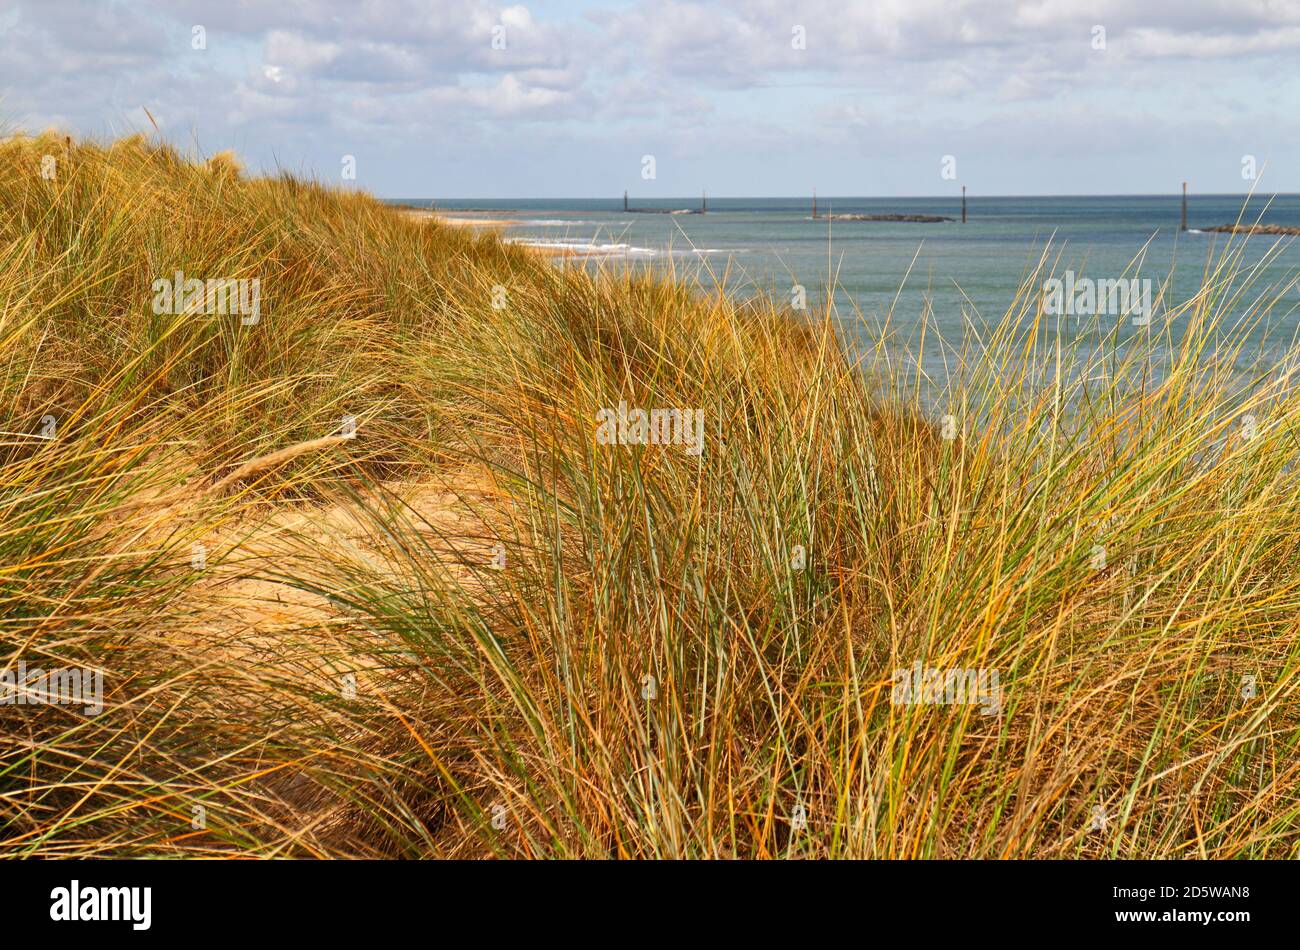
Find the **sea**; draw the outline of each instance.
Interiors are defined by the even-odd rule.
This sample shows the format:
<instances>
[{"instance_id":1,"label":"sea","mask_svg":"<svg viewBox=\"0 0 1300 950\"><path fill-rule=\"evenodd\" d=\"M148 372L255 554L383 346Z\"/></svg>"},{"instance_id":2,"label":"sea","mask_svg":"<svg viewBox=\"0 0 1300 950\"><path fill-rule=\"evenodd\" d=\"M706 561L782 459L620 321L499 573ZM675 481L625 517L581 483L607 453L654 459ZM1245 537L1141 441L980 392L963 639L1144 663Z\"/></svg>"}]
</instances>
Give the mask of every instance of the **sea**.
<instances>
[{"instance_id":1,"label":"sea","mask_svg":"<svg viewBox=\"0 0 1300 950\"><path fill-rule=\"evenodd\" d=\"M1051 264L1030 284L1040 286L1045 275L1097 281L1137 278L1152 281L1156 298L1167 281L1163 304L1155 307L1149 327L1163 333L1162 310L1201 291L1206 273L1230 248L1243 246L1240 283L1249 275L1252 289L1235 300L1222 294L1226 328L1264 297L1276 298L1268 316L1250 336L1260 346L1247 349L1242 359L1277 359L1294 348L1300 316L1300 246L1290 237L1212 233L1204 229L1237 221L1300 227L1300 195L1189 195L1186 232L1180 229L1181 195L1022 197L968 197L966 223L961 222L961 197L876 198L819 196L814 220L811 198L708 198L706 214L624 212L622 199L538 199L484 200L394 199L394 203L434 210L449 216L512 222L500 230L504 240L566 253L556 261L606 268L612 264L672 271L739 295L766 294L783 303L796 302L801 288L808 310L814 313L830 293L851 344L870 347L887 327L891 339L918 339L923 321L929 336L924 349L934 355L1000 320L1046 253ZM1121 336L1149 330L1131 325L1131 313L1099 314L1093 322L1068 314L1053 322L1052 333L1097 332L1112 318ZM696 211L704 201L697 198L627 199L630 208L651 211ZM941 216L951 220L929 223L827 219L826 214ZM1182 332L1174 318L1171 340Z\"/></svg>"}]
</instances>

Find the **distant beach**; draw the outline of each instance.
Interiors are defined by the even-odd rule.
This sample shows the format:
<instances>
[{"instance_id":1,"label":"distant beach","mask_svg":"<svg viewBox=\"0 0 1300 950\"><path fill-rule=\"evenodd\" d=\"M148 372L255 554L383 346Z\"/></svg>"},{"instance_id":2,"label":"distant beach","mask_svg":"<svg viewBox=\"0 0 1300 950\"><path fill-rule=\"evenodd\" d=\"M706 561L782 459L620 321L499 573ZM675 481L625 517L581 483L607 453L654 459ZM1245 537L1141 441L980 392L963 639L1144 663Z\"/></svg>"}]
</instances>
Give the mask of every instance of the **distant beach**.
<instances>
[{"instance_id":1,"label":"distant beach","mask_svg":"<svg viewBox=\"0 0 1300 950\"><path fill-rule=\"evenodd\" d=\"M516 220L497 218L469 217L463 216L446 215L431 211L417 208L401 207L402 212L419 219L435 220L440 223L452 226L460 226L483 227L487 228L516 226L522 223Z\"/></svg>"}]
</instances>

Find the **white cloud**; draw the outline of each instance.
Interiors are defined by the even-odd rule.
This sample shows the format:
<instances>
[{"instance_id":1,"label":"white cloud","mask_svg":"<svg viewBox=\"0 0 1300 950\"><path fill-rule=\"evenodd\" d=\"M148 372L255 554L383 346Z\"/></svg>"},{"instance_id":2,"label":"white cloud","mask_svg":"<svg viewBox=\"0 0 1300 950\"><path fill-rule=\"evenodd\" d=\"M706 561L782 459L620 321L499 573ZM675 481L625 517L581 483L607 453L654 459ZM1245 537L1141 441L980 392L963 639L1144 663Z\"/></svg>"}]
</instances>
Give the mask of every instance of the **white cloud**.
<instances>
[{"instance_id":1,"label":"white cloud","mask_svg":"<svg viewBox=\"0 0 1300 950\"><path fill-rule=\"evenodd\" d=\"M10 0L0 26L0 118L37 126L56 119L88 133L138 125L144 105L186 141L193 130L219 147L235 146L296 165L322 157L332 166L342 140L351 152L380 141L396 152L438 156L507 141L521 161L573 169L590 160L590 142L617 138L632 153L649 141L684 155L720 154L716 161L761 163L768 150L804 148L809 164L834 145L899 156L982 147L1040 156L1064 137L1081 149L1105 148L1095 129L1075 137L1061 105L1160 116L1166 130L1203 152L1219 144L1204 132L1211 122L1243 139L1255 127L1293 146L1297 122L1258 96L1262 75L1279 101L1296 89L1290 66L1300 45L1300 3L1267 0L1094 0L882 0L846 4L841 0L649 0L557 15L548 7L480 0L129 0ZM199 23L207 30L207 50L190 50L190 29ZM1106 26L1107 49L1090 46L1095 23ZM507 49L492 49L493 27L504 27ZM806 32L805 50L790 43L796 24Z\"/></svg>"}]
</instances>

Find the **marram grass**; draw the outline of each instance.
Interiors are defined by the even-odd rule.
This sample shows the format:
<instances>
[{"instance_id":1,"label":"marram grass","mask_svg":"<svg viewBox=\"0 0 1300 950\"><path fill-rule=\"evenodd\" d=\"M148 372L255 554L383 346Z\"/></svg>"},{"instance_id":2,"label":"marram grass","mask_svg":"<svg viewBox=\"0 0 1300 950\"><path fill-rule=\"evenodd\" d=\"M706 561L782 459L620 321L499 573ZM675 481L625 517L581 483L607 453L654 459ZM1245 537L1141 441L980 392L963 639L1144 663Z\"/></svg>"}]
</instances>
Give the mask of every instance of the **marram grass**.
<instances>
[{"instance_id":1,"label":"marram grass","mask_svg":"<svg viewBox=\"0 0 1300 950\"><path fill-rule=\"evenodd\" d=\"M1049 248L1004 311L935 353L927 313L906 340L889 313L852 349L838 330L858 314L789 311L731 293L729 276L590 272L292 177L248 179L228 155L197 163L139 137L103 146L44 136L0 144L0 662L102 671L105 709L95 717L69 705L0 705L0 852L6 856L487 857L1293 857L1300 853L1300 510L1296 362L1256 359L1253 339L1286 321L1295 285L1265 286L1235 237L1206 260L1198 293L1163 303L1149 328L1059 327L1036 290L1064 261ZM261 281L261 319L154 312L152 283L175 274ZM617 406L703 411L704 450L596 438L598 412ZM917 667L997 674L998 706L897 701L897 672Z\"/></svg>"}]
</instances>

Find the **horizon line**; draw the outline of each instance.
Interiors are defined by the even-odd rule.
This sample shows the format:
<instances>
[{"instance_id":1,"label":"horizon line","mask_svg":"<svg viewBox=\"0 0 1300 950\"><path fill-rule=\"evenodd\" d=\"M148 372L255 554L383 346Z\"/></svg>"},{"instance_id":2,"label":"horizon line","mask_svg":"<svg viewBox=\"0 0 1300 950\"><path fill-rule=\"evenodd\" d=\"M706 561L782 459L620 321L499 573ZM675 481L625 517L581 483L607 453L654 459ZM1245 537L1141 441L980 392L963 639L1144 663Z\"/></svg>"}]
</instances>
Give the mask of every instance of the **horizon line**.
<instances>
[{"instance_id":1,"label":"horizon line","mask_svg":"<svg viewBox=\"0 0 1300 950\"><path fill-rule=\"evenodd\" d=\"M530 196L490 197L480 196L458 197L442 196L438 197L388 196L374 195L382 201L412 200L429 201L591 201L622 201L622 195L576 196ZM1181 200L1181 189L1170 192L1041 193L1003 194L966 194L967 200L1002 198L1102 198L1171 197ZM817 200L926 200L945 199L960 201L963 195L819 195ZM1262 198L1300 196L1300 191L1254 192L1195 192L1188 190L1188 198L1201 197ZM709 200L813 200L811 194L803 195L709 195ZM629 191L628 198L643 201L698 201L700 194L658 196L634 195Z\"/></svg>"}]
</instances>

